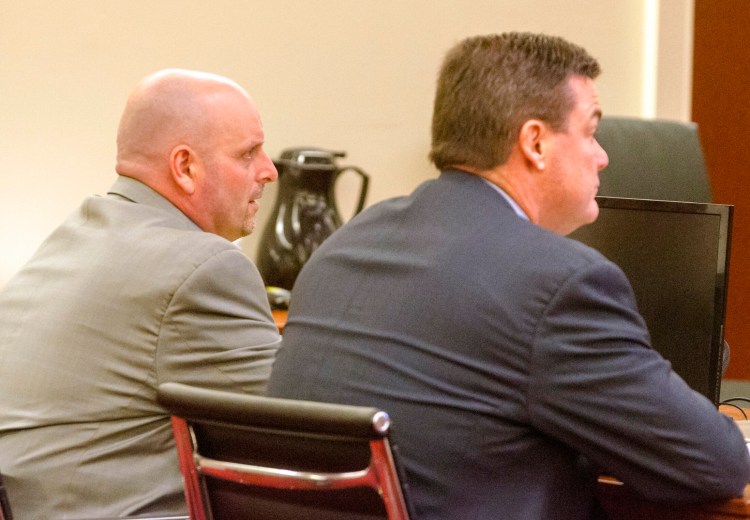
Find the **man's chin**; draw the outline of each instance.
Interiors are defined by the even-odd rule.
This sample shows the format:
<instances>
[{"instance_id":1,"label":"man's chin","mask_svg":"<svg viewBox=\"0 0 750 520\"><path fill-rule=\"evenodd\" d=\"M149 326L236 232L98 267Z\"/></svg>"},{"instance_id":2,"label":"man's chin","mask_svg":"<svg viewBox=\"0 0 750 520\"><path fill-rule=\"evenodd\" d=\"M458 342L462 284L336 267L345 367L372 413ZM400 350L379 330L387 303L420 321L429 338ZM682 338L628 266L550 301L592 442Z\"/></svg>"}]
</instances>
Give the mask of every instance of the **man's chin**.
<instances>
[{"instance_id":1,"label":"man's chin","mask_svg":"<svg viewBox=\"0 0 750 520\"><path fill-rule=\"evenodd\" d=\"M253 233L255 229L256 225L256 222L254 216L252 219L247 221L243 227L242 231L243 235L241 236L245 237Z\"/></svg>"},{"instance_id":2,"label":"man's chin","mask_svg":"<svg viewBox=\"0 0 750 520\"><path fill-rule=\"evenodd\" d=\"M561 230L560 234L566 236L572 233L578 229L589 224L593 223L597 218L599 214L599 209L597 205L593 210L589 212L582 218L577 221L579 222L572 223L568 228Z\"/></svg>"},{"instance_id":3,"label":"man's chin","mask_svg":"<svg viewBox=\"0 0 750 520\"><path fill-rule=\"evenodd\" d=\"M587 220L586 224L588 224L592 223L598 218L599 214L599 207L595 200L593 201L591 206L587 214Z\"/></svg>"}]
</instances>

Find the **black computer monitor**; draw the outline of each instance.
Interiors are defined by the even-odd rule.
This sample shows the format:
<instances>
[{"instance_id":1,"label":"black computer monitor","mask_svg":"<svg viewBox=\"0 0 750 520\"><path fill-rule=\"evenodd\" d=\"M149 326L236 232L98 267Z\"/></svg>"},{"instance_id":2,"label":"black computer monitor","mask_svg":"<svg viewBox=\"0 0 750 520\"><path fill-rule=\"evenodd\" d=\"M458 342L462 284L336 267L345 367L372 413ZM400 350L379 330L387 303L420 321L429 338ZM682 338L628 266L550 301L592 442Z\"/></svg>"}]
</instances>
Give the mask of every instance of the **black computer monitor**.
<instances>
[{"instance_id":1,"label":"black computer monitor","mask_svg":"<svg viewBox=\"0 0 750 520\"><path fill-rule=\"evenodd\" d=\"M718 404L721 384L722 356L733 207L728 205L605 197L597 197L601 213L596 221L575 231L569 236L598 250L622 268L633 287L639 309L649 328L653 347L672 363L673 369L695 390Z\"/></svg>"}]
</instances>

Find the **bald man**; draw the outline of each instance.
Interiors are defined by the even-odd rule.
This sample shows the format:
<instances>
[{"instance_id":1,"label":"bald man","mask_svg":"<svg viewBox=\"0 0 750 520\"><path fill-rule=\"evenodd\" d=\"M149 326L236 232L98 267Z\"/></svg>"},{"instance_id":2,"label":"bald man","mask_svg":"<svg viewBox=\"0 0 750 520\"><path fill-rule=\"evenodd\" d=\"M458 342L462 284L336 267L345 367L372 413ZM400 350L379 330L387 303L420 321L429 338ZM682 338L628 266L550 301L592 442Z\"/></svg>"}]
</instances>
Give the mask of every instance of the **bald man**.
<instances>
[{"instance_id":1,"label":"bald man","mask_svg":"<svg viewBox=\"0 0 750 520\"><path fill-rule=\"evenodd\" d=\"M143 514L185 514L186 506L168 415L155 401L157 384L171 381L246 393L262 393L280 340L258 271L233 242L252 232L264 185L277 179L277 172L263 148L264 132L255 103L239 85L220 76L183 70L164 70L146 78L133 91L123 112L117 138L117 180L105 197L89 197L43 244L27 265L0 291L0 467L15 516L21 520L109 517Z\"/></svg>"}]
</instances>

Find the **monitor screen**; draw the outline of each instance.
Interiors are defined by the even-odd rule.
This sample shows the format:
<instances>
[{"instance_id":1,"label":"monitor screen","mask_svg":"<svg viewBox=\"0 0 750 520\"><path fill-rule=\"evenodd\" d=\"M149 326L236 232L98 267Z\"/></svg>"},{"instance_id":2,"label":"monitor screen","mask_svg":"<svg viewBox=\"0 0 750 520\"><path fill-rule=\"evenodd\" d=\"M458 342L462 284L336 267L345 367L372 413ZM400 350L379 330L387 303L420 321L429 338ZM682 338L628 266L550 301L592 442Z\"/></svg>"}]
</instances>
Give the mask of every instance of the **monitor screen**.
<instances>
[{"instance_id":1,"label":"monitor screen","mask_svg":"<svg viewBox=\"0 0 750 520\"><path fill-rule=\"evenodd\" d=\"M719 204L664 201L607 197L597 197L601 213L596 221L575 231L569 236L596 249L621 267L633 286L639 310L647 323L653 347L672 363L673 369L695 390L718 404L721 379L723 341L732 217L733 207Z\"/></svg>"}]
</instances>

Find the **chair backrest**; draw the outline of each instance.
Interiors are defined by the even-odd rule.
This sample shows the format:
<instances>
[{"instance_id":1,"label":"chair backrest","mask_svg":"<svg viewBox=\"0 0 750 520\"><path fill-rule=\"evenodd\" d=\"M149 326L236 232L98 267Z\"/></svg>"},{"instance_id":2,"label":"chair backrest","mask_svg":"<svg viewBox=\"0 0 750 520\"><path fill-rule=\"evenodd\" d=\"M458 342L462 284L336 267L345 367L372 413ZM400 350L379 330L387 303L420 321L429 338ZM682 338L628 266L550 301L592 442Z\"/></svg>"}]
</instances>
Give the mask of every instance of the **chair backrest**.
<instances>
[{"instance_id":1,"label":"chair backrest","mask_svg":"<svg viewBox=\"0 0 750 520\"><path fill-rule=\"evenodd\" d=\"M13 518L10 506L8 495L2 478L2 474L0 474L0 520L12 520Z\"/></svg>"},{"instance_id":2,"label":"chair backrest","mask_svg":"<svg viewBox=\"0 0 750 520\"><path fill-rule=\"evenodd\" d=\"M619 197L697 202L711 202L711 192L696 123L604 116L600 122L596 137L609 156L609 166L601 171L599 195Z\"/></svg>"},{"instance_id":3,"label":"chair backrest","mask_svg":"<svg viewBox=\"0 0 750 520\"><path fill-rule=\"evenodd\" d=\"M390 420L385 412L373 408L253 396L197 388L175 383L159 385L158 401L170 412L191 520L294 519L333 520L409 519L408 504L388 437Z\"/></svg>"}]
</instances>

